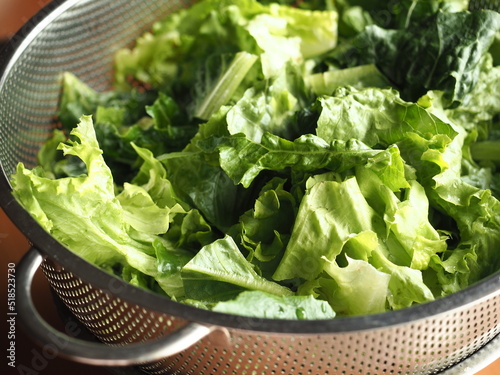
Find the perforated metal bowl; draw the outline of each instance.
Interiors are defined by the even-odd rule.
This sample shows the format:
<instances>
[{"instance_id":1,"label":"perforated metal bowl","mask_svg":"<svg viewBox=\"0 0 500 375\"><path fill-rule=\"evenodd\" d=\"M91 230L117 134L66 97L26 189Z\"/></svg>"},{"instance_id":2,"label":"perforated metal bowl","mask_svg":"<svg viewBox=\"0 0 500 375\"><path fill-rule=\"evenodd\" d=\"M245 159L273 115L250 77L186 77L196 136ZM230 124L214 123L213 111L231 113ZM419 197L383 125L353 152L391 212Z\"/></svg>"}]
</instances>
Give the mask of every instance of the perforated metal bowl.
<instances>
[{"instance_id":1,"label":"perforated metal bowl","mask_svg":"<svg viewBox=\"0 0 500 375\"><path fill-rule=\"evenodd\" d=\"M442 372L453 374L471 374L497 359L500 351L500 274L496 274L466 290L430 303L395 312L322 321L288 321L249 318L210 312L174 302L124 283L74 255L45 232L13 198L8 180L20 161L31 167L35 166L37 152L51 132L58 103L61 72L71 71L99 91L110 88L113 52L129 44L157 19L190 2L177 0L82 0L56 1L31 20L14 38L0 56L3 73L0 83L0 204L6 213L34 245L17 268L18 316L35 340L76 361L105 366L139 365L142 370L154 374L426 374ZM30 290L33 275L40 265L54 291L69 309L102 343L89 343L56 331L45 323L32 304Z\"/></svg>"}]
</instances>

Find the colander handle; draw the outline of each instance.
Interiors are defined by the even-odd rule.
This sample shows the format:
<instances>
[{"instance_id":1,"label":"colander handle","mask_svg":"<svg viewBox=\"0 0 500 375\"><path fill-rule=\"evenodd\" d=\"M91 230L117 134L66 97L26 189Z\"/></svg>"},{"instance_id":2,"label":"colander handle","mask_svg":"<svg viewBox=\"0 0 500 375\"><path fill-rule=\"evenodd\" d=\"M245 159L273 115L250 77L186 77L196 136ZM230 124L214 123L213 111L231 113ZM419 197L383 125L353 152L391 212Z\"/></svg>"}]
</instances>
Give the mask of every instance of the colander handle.
<instances>
[{"instance_id":1,"label":"colander handle","mask_svg":"<svg viewBox=\"0 0 500 375\"><path fill-rule=\"evenodd\" d=\"M38 312L33 302L31 288L34 276L43 261L43 257L37 249L32 248L24 256L19 263L16 270L16 308L17 316L33 339L43 346L46 351L77 362L93 365L114 367L119 366L129 366L157 361L176 354L188 348L212 332L216 328L192 322L171 334L162 338L141 343L136 343L123 346L110 346L100 343L86 341L69 336L55 329L44 320Z\"/></svg>"}]
</instances>

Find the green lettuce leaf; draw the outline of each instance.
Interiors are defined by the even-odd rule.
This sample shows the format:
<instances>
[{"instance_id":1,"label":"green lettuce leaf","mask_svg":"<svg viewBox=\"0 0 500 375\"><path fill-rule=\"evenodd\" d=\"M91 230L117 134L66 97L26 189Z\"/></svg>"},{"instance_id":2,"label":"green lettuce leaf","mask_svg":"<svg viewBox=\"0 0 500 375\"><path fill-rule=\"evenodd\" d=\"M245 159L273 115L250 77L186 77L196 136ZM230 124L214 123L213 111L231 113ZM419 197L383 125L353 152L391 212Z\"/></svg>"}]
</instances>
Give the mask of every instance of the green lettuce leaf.
<instances>
[{"instance_id":1,"label":"green lettuce leaf","mask_svg":"<svg viewBox=\"0 0 500 375\"><path fill-rule=\"evenodd\" d=\"M278 296L258 291L245 291L238 295L237 299L217 303L212 309L212 311L260 318L275 319L302 320L310 320L331 319L335 317L335 313L327 302L314 299L311 295L307 296Z\"/></svg>"},{"instance_id":2,"label":"green lettuce leaf","mask_svg":"<svg viewBox=\"0 0 500 375\"><path fill-rule=\"evenodd\" d=\"M440 158L427 158L428 150L422 152L420 158L426 159L424 164L415 163L416 170L433 166L437 172L432 177L424 182L427 194L432 205L438 210L454 220L455 226L454 235L458 240L456 247L460 249L463 259L452 256L453 262L444 263L452 253L446 251L441 259L442 264L436 260L436 264L453 269L448 263L462 263L461 269L468 268L469 272L460 272L453 275L447 275L440 278L441 282L449 282L453 283L450 289L457 290L456 286L474 283L499 267L499 261L494 249L498 246L500 239L500 216L499 201L492 194L491 190L474 186L468 183L469 178L462 178L463 162L467 158L468 134L466 130L457 124L453 125L458 134L453 140L440 154ZM446 120L446 113L443 113L439 98L435 96L429 109ZM419 152L414 148L414 156L418 158Z\"/></svg>"},{"instance_id":3,"label":"green lettuce leaf","mask_svg":"<svg viewBox=\"0 0 500 375\"><path fill-rule=\"evenodd\" d=\"M483 131L488 131L494 117L499 115L500 111L500 93L498 89L500 82L500 66L493 66L492 58L490 54L486 54L481 62L479 78L475 87L471 92L469 101L460 107L445 112L448 118L458 125L460 125L466 129L471 130L476 127ZM484 129L485 125L488 128Z\"/></svg>"},{"instance_id":4,"label":"green lettuce leaf","mask_svg":"<svg viewBox=\"0 0 500 375\"><path fill-rule=\"evenodd\" d=\"M449 138L449 142L457 134L453 127L443 121L418 104L405 101L399 97L399 93L393 89L364 88L359 90L351 87L337 89L333 96L326 96L319 99L321 106L321 113L318 120L317 135L327 141L356 139L371 147L376 146L386 147L408 137L410 133L431 142L438 136L443 136Z\"/></svg>"},{"instance_id":5,"label":"green lettuce leaf","mask_svg":"<svg viewBox=\"0 0 500 375\"><path fill-rule=\"evenodd\" d=\"M304 92L301 75L296 66L287 64L270 85L267 81L248 89L244 94L228 111L226 116L227 128L230 134L244 133L250 141L260 142L264 133L268 132L291 140L302 133L296 122L296 114L309 100Z\"/></svg>"},{"instance_id":6,"label":"green lettuce leaf","mask_svg":"<svg viewBox=\"0 0 500 375\"><path fill-rule=\"evenodd\" d=\"M389 289L390 275L378 270L366 261L347 258L348 265L344 267L340 267L334 262L327 261L324 268L325 272L334 280L334 283L329 283L330 288L323 288L328 290L328 300L335 311L342 315L363 315L383 312L387 310L386 304L388 299Z\"/></svg>"},{"instance_id":7,"label":"green lettuce leaf","mask_svg":"<svg viewBox=\"0 0 500 375\"><path fill-rule=\"evenodd\" d=\"M157 266L151 243L156 236L149 236L150 244L136 240L125 217L121 204L115 195L112 175L105 163L96 138L91 118L84 116L78 126L72 131L72 135L80 140L62 144L61 148L65 154L80 157L86 166L89 174L82 176L52 180L27 169L20 163L13 178L16 198L26 207L48 232L77 254L94 264L111 266L115 263L122 263L130 265L145 274L153 277L157 275Z\"/></svg>"},{"instance_id":8,"label":"green lettuce leaf","mask_svg":"<svg viewBox=\"0 0 500 375\"><path fill-rule=\"evenodd\" d=\"M375 65L371 64L349 68L332 70L322 73L317 73L306 77L307 84L309 85L314 93L319 96L326 95L332 95L338 87L347 86L351 86L358 89L368 87L373 87L384 88L390 86L390 82L378 69Z\"/></svg>"},{"instance_id":9,"label":"green lettuce leaf","mask_svg":"<svg viewBox=\"0 0 500 375\"><path fill-rule=\"evenodd\" d=\"M212 302L233 298L243 290L257 290L279 296L290 296L294 294L290 289L268 280L258 275L251 264L244 257L231 236L226 236L225 238L217 240L201 249L182 269L182 276L184 283L186 298Z\"/></svg>"},{"instance_id":10,"label":"green lettuce leaf","mask_svg":"<svg viewBox=\"0 0 500 375\"><path fill-rule=\"evenodd\" d=\"M273 276L277 280L293 279L297 277L309 280L316 278L323 270L325 263L325 259L329 260L333 259L341 253L343 247L350 237L371 228L376 224L382 232L383 226L381 220L367 203L360 190L355 178L350 178L343 182L335 181L334 176L330 174L312 177L308 182L308 189L300 204L292 234L284 255Z\"/></svg>"},{"instance_id":11,"label":"green lettuce leaf","mask_svg":"<svg viewBox=\"0 0 500 375\"><path fill-rule=\"evenodd\" d=\"M336 311L351 314L357 314L380 311L387 306L396 309L434 300L433 294L424 282L422 271L428 267L431 257L445 250L447 244L430 225L427 220L427 212L423 209L416 218L414 215L427 201L422 189L417 187L417 197L400 202L390 189L382 189L383 183L369 179L363 174L339 182L332 179L332 174L316 175L308 181L308 190L301 202L292 234L284 255L273 276L277 280L299 278L311 281L319 278L319 285L315 290L323 297L330 301ZM361 288L362 279L352 279L351 270L362 268L385 286L372 301L373 305L360 306L345 289L346 280L352 281L351 288ZM394 206L386 210L377 210L369 204L374 194L390 196ZM417 230L405 233L398 229L398 220L402 220L401 228L405 225ZM325 271L336 283L330 282L322 275ZM388 276L379 275L379 270ZM356 261L364 261L363 265ZM352 263L349 259L357 260Z\"/></svg>"},{"instance_id":12,"label":"green lettuce leaf","mask_svg":"<svg viewBox=\"0 0 500 375\"><path fill-rule=\"evenodd\" d=\"M400 30L383 28L378 26L369 26L353 41L359 54L360 63L354 58L347 62L354 65L373 63L400 89L404 100L415 101L429 90L444 90L445 107L454 107L469 100L469 94L476 84L479 76L481 58L489 49L500 27L500 13L493 11L484 10L473 12L438 12L420 22L410 23L408 27Z\"/></svg>"},{"instance_id":13,"label":"green lettuce leaf","mask_svg":"<svg viewBox=\"0 0 500 375\"><path fill-rule=\"evenodd\" d=\"M275 4L269 4L269 13L263 13L256 16L249 21L246 28L262 51L261 58L262 69L264 77L268 78L277 77L288 61L300 62L305 59L317 56L335 47L337 40L336 26L338 17L336 11L326 11L320 12L282 6Z\"/></svg>"},{"instance_id":14,"label":"green lettuce leaf","mask_svg":"<svg viewBox=\"0 0 500 375\"><path fill-rule=\"evenodd\" d=\"M248 187L261 171L268 170L283 171L287 168L292 168L297 171L315 171L325 168L339 173L351 168L356 164L365 162L382 151L374 150L355 140L345 142L340 140L330 145L320 138L311 134L304 135L294 141L290 141L265 132L260 143L252 142L243 134L236 134L232 136L220 137L211 137L199 142L198 145L206 152L218 151L221 167L235 183Z\"/></svg>"}]
</instances>

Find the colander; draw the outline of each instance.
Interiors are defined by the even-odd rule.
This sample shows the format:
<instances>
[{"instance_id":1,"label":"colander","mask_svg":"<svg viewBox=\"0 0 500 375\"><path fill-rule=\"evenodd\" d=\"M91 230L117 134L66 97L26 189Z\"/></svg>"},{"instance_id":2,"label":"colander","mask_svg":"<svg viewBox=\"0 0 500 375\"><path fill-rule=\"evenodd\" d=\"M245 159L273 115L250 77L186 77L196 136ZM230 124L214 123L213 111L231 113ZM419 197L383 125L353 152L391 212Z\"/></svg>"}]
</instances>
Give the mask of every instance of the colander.
<instances>
[{"instance_id":1,"label":"colander","mask_svg":"<svg viewBox=\"0 0 500 375\"><path fill-rule=\"evenodd\" d=\"M129 45L156 20L182 7L190 6L188 1L174 0L70 0L52 2L24 26L1 54L0 66L3 70L0 87L0 203L5 212L31 242L33 246L17 267L17 306L18 318L35 340L43 346L75 361L102 366L130 366L150 374L326 374L472 374L496 360L500 352L500 272L466 289L437 301L397 311L357 317L343 317L322 321L291 321L251 318L211 312L180 304L130 285L86 262L60 244L39 226L31 216L12 198L9 178L19 161L30 167L36 166L38 150L52 132L60 91L60 74L70 70L96 90L110 89L114 51ZM49 326L36 311L30 292L33 276L40 266L57 297L99 341L89 342L73 336L71 331L60 332Z\"/></svg>"}]
</instances>

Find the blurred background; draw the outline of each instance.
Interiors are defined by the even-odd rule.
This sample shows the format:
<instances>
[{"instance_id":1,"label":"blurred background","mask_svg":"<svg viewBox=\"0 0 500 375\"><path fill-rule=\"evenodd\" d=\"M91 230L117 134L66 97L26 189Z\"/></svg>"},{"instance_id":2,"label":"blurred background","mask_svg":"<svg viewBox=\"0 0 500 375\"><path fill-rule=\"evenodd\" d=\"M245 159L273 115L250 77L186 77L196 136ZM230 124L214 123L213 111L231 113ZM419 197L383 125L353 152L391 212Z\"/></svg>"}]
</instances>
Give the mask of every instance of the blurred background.
<instances>
[{"instance_id":1,"label":"blurred background","mask_svg":"<svg viewBox=\"0 0 500 375\"><path fill-rule=\"evenodd\" d=\"M21 372L8 366L6 356L2 355L1 374L47 375L54 375L65 374L78 375L82 374L105 375L116 374L119 370L111 370L79 364L59 358L42 361L37 355L41 350L18 325L16 331L16 364L25 366L33 372ZM29 248L29 243L25 238L10 221L0 208L0 274L5 275L1 277L0 288L0 301L2 309L6 309L7 301L7 264L11 262L17 263ZM50 2L50 0L0 0L0 46L5 43L32 17L42 8ZM35 279L33 295L36 303L42 316L56 328L62 329L63 327L58 311L53 303L49 287L43 276L39 271ZM476 375L500 375L500 359L493 364ZM4 349L1 353L6 353L8 347L6 319L2 319L2 336L0 340Z\"/></svg>"}]
</instances>

